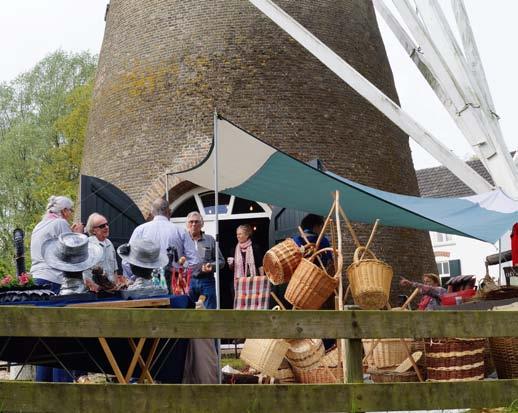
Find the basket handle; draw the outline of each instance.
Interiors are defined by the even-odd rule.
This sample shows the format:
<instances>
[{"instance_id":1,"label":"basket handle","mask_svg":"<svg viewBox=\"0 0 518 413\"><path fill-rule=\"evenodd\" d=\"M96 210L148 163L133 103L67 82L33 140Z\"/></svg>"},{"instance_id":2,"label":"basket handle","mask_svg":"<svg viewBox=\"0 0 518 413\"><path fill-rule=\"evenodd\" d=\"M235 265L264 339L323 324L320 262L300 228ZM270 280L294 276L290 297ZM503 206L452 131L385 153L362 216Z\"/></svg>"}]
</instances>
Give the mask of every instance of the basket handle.
<instances>
[{"instance_id":1,"label":"basket handle","mask_svg":"<svg viewBox=\"0 0 518 413\"><path fill-rule=\"evenodd\" d=\"M342 273L343 262L343 258L342 253L330 247L326 247L319 250L315 252L308 258L307 259L312 262L318 255L324 252L330 251L332 252L336 251L337 253L337 265L336 272L334 276L331 277L336 278Z\"/></svg>"},{"instance_id":2,"label":"basket handle","mask_svg":"<svg viewBox=\"0 0 518 413\"><path fill-rule=\"evenodd\" d=\"M354 253L353 260L354 264L355 263L360 261L359 256L360 252L365 251L365 253L366 253L370 254L373 259L377 260L377 258L373 252L369 249L368 249L365 247L361 246L357 248L356 249Z\"/></svg>"}]
</instances>

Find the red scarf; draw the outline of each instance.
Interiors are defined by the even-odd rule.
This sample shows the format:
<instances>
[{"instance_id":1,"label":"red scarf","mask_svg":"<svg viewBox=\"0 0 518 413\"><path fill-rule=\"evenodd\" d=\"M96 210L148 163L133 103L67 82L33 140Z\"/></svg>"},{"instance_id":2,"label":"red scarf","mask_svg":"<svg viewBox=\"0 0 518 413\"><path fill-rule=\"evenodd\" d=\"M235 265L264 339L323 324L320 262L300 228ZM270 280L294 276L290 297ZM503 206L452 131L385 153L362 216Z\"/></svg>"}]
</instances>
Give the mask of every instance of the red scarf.
<instances>
[{"instance_id":1,"label":"red scarf","mask_svg":"<svg viewBox=\"0 0 518 413\"><path fill-rule=\"evenodd\" d=\"M234 278L245 277L248 275L253 276L257 275L252 246L252 242L250 239L243 243L238 243L235 250L234 265ZM245 253L245 259L243 262L243 253ZM249 270L247 274L247 269Z\"/></svg>"}]
</instances>

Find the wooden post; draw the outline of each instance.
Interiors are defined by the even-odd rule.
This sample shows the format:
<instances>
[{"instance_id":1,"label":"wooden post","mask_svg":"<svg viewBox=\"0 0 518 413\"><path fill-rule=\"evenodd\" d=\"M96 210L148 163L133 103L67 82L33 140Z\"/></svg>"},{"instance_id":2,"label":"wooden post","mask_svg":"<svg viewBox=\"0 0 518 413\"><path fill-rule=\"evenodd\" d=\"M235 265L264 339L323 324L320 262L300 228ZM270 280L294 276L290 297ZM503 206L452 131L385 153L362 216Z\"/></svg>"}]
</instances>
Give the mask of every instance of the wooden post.
<instances>
[{"instance_id":1,"label":"wooden post","mask_svg":"<svg viewBox=\"0 0 518 413\"><path fill-rule=\"evenodd\" d=\"M362 353L362 344L361 339L346 339L345 342L345 350L347 373L346 379L348 383L363 383L363 376Z\"/></svg>"}]
</instances>

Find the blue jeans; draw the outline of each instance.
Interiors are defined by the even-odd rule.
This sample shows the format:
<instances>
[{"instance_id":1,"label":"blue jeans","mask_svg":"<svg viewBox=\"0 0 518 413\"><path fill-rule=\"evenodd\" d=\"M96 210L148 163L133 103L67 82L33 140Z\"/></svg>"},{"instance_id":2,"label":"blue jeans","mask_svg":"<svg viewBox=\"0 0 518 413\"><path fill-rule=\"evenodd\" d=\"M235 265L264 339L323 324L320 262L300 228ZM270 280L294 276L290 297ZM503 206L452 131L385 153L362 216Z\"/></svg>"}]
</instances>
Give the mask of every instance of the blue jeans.
<instances>
[{"instance_id":1,"label":"blue jeans","mask_svg":"<svg viewBox=\"0 0 518 413\"><path fill-rule=\"evenodd\" d=\"M61 284L52 282L44 279L38 278L34 278L33 280L35 285L41 286L42 285L46 285L50 286L51 291L55 293L56 295L59 294L60 288L61 288Z\"/></svg>"},{"instance_id":2,"label":"blue jeans","mask_svg":"<svg viewBox=\"0 0 518 413\"><path fill-rule=\"evenodd\" d=\"M216 309L217 305L215 284L215 280L213 276L206 278L200 278L192 277L190 282L190 286L189 295L194 302L198 301L200 295L206 296L206 300L204 304L207 309Z\"/></svg>"}]
</instances>

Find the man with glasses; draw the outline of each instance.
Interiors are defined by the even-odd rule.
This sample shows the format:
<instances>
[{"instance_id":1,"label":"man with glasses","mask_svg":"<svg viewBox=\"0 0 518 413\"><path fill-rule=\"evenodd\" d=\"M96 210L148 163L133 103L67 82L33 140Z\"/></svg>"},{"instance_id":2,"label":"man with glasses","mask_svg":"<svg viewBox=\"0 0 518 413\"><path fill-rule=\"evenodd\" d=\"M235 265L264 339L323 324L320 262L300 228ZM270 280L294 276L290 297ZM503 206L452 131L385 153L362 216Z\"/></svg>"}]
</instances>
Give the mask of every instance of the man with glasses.
<instances>
[{"instance_id":1,"label":"man with glasses","mask_svg":"<svg viewBox=\"0 0 518 413\"><path fill-rule=\"evenodd\" d=\"M201 295L206 296L205 307L208 309L216 309L217 305L214 273L217 265L221 268L224 264L224 259L220 250L218 263L216 263L215 253L216 249L216 245L215 240L211 235L205 234L202 230L204 224L203 219L199 212L193 211L188 214L187 219L187 229L189 234L195 245L200 263L193 268L189 294L196 303Z\"/></svg>"},{"instance_id":2,"label":"man with glasses","mask_svg":"<svg viewBox=\"0 0 518 413\"><path fill-rule=\"evenodd\" d=\"M89 233L91 241L101 246L103 250L102 260L99 262L98 266L102 267L110 281L115 282L117 275L118 267L116 259L116 252L112 242L108 239L109 233L109 225L107 220L102 214L94 213L89 216L85 229ZM87 277L91 278L91 271L89 270L83 272Z\"/></svg>"}]
</instances>

